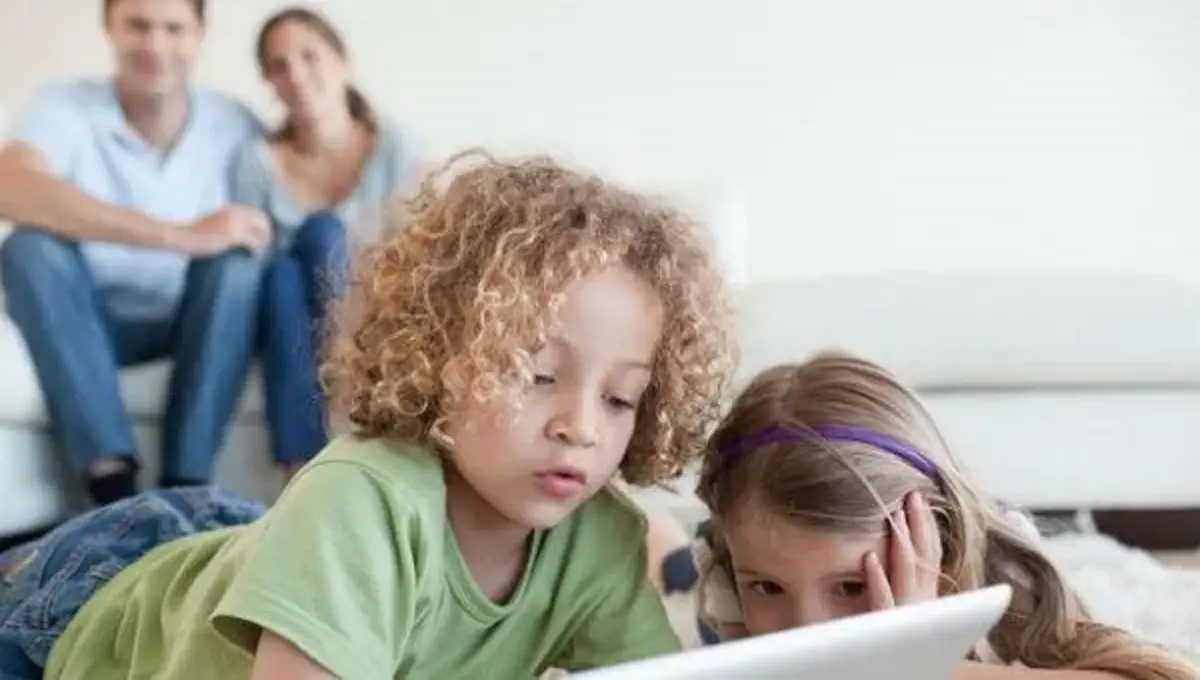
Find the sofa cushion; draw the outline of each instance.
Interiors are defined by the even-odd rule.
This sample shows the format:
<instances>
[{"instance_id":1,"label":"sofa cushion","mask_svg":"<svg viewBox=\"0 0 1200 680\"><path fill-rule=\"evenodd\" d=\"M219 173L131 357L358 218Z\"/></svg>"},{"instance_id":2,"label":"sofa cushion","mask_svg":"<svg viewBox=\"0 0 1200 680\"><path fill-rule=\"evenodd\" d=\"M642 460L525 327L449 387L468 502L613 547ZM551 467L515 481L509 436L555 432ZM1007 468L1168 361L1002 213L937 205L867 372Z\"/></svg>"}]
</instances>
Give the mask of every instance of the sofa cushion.
<instances>
[{"instance_id":1,"label":"sofa cushion","mask_svg":"<svg viewBox=\"0 0 1200 680\"><path fill-rule=\"evenodd\" d=\"M18 329L7 315L0 314L0 375L4 376L4 389L0 390L0 422L48 425L49 419L36 374L25 343ZM170 373L170 361L164 360L122 370L120 378L121 391L127 408L135 420L157 420L161 415ZM255 369L247 383L237 414L237 419L260 421L263 413L260 381Z\"/></svg>"}]
</instances>

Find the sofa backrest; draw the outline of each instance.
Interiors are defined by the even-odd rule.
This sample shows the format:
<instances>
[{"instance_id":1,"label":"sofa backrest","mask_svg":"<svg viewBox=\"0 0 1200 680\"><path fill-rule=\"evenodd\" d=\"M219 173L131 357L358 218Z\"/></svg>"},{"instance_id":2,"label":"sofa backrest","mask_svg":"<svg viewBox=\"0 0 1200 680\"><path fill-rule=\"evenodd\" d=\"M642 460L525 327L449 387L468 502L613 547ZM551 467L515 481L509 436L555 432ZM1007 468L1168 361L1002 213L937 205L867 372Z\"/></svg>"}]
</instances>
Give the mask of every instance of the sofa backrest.
<instances>
[{"instance_id":1,"label":"sofa backrest","mask_svg":"<svg viewBox=\"0 0 1200 680\"><path fill-rule=\"evenodd\" d=\"M739 385L764 367L784 361L798 361L823 348L841 348L876 360L922 390L1084 387L1200 386L1200 288L1181 280L1139 274L1015 272L1011 273L901 274L784 280L754 284L740 291L739 309L743 355L738 376Z\"/></svg>"}]
</instances>

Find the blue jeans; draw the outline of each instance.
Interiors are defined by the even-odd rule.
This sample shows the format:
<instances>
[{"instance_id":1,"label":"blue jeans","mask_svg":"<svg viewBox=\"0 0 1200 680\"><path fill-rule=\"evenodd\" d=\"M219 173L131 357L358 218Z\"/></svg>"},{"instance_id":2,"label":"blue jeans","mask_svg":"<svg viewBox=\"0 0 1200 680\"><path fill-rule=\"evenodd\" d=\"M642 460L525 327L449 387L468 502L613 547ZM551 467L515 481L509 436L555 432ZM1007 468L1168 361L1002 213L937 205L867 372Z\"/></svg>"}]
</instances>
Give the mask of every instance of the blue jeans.
<instances>
[{"instance_id":1,"label":"blue jeans","mask_svg":"<svg viewBox=\"0 0 1200 680\"><path fill-rule=\"evenodd\" d=\"M322 449L328 440L325 422L326 400L318 378L319 351L328 305L344 292L349 266L345 226L334 214L318 213L309 217L299 228L292 243L267 264L263 282L260 325L266 413L275 461L281 464L299 464L307 461Z\"/></svg>"},{"instance_id":2,"label":"blue jeans","mask_svg":"<svg viewBox=\"0 0 1200 680\"><path fill-rule=\"evenodd\" d=\"M264 507L210 486L151 491L105 506L75 518L40 539L0 554L0 680L39 680L52 647L82 606L118 573L155 548L170 541L209 530L252 523L264 513Z\"/></svg>"},{"instance_id":3,"label":"blue jeans","mask_svg":"<svg viewBox=\"0 0 1200 680\"><path fill-rule=\"evenodd\" d=\"M19 228L0 247L0 277L6 293L9 313L24 337L36 369L53 426L73 466L82 472L96 459L137 456L131 418L123 403L118 382L118 368L170 357L174 364L162 429L163 479L178 483L203 483L211 478L216 457L242 391L254 353L255 325L262 271L261 260L239 250L211 258L193 260L187 272L186 287L175 318L164 322L119 322L110 315L77 243L37 229Z\"/></svg>"}]
</instances>

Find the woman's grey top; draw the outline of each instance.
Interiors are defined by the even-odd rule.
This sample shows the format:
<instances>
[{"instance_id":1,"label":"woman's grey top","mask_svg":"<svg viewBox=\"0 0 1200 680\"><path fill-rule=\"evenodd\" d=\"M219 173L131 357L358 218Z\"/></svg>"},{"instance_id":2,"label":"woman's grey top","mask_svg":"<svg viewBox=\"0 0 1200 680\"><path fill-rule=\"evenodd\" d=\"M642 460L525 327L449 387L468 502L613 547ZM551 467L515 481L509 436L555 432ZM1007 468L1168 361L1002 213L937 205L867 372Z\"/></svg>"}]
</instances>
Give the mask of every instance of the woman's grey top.
<instances>
[{"instance_id":1,"label":"woman's grey top","mask_svg":"<svg viewBox=\"0 0 1200 680\"><path fill-rule=\"evenodd\" d=\"M381 123L376 133L373 148L362 169L357 186L337 204L319 211L336 214L348 227L354 241L372 241L382 233L386 205L397 189L414 178L416 156L408 139L396 125ZM315 210L301 205L294 197L280 173L272 156L268 138L257 138L244 143L234 158L232 202L260 209L272 220L275 248L281 250L290 248L295 232Z\"/></svg>"}]
</instances>

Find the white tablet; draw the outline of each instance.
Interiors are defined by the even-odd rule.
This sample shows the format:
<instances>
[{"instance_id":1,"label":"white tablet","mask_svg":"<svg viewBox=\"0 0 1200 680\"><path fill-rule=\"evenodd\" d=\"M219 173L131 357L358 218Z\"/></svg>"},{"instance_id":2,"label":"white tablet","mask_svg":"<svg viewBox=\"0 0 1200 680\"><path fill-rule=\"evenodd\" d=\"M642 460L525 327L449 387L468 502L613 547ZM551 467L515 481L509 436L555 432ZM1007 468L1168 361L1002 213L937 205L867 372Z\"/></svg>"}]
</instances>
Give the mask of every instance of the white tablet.
<instances>
[{"instance_id":1,"label":"white tablet","mask_svg":"<svg viewBox=\"0 0 1200 680\"><path fill-rule=\"evenodd\" d=\"M1004 584L932 601L743 640L733 641L657 658L623 664L572 675L587 680L797 680L879 680L949 680L955 668L999 620L1011 599L1011 587Z\"/></svg>"}]
</instances>

